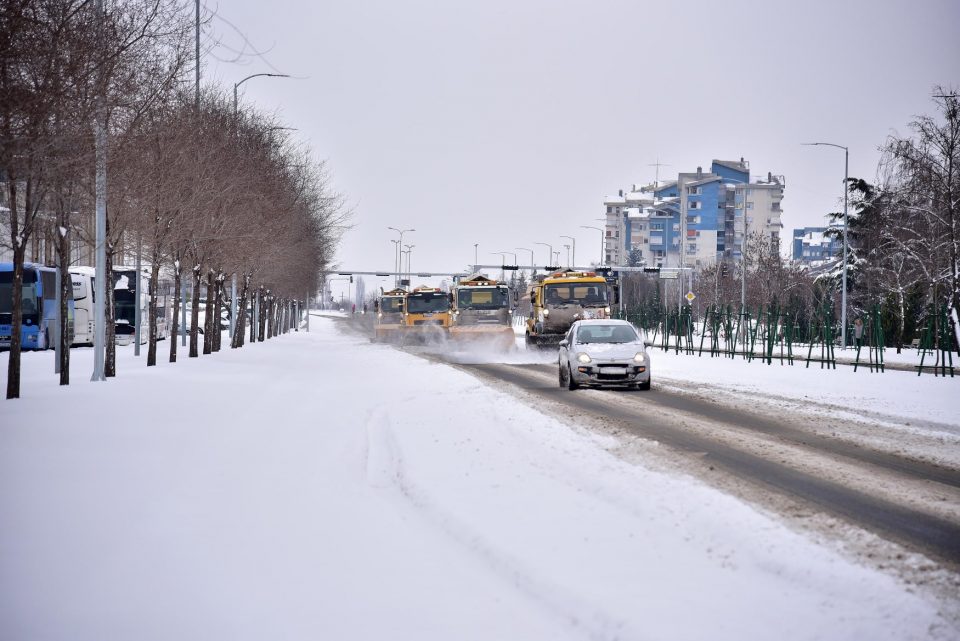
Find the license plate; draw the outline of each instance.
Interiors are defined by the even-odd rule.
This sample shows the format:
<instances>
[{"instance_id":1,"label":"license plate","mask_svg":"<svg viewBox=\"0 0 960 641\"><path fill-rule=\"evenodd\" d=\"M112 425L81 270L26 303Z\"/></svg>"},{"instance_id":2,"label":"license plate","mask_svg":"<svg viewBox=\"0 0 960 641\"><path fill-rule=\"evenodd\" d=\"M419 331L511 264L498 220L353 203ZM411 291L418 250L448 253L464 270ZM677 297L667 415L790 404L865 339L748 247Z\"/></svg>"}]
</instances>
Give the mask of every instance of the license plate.
<instances>
[{"instance_id":1,"label":"license plate","mask_svg":"<svg viewBox=\"0 0 960 641\"><path fill-rule=\"evenodd\" d=\"M599 372L605 374L613 374L626 375L626 367L611 367L599 366Z\"/></svg>"}]
</instances>

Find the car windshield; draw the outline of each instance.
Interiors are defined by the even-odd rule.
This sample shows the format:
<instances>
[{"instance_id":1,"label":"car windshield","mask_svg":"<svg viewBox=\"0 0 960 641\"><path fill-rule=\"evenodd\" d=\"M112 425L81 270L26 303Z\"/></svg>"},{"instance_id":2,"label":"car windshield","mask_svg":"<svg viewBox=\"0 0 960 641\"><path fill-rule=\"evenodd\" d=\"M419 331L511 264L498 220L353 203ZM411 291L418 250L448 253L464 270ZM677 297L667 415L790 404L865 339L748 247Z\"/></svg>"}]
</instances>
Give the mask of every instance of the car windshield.
<instances>
[{"instance_id":1,"label":"car windshield","mask_svg":"<svg viewBox=\"0 0 960 641\"><path fill-rule=\"evenodd\" d=\"M492 288L460 289L457 294L458 308L463 309L490 310L501 309L507 307L509 303L509 297L506 289L502 288L490 287Z\"/></svg>"},{"instance_id":2,"label":"car windshield","mask_svg":"<svg viewBox=\"0 0 960 641\"><path fill-rule=\"evenodd\" d=\"M636 332L632 327L625 325L604 325L600 324L582 325L578 328L577 339L578 343L628 343L637 341L638 337Z\"/></svg>"},{"instance_id":3,"label":"car windshield","mask_svg":"<svg viewBox=\"0 0 960 641\"><path fill-rule=\"evenodd\" d=\"M409 296L407 300L407 312L412 313L443 312L449 310L449 299L447 295L442 293L422 293Z\"/></svg>"},{"instance_id":4,"label":"car windshield","mask_svg":"<svg viewBox=\"0 0 960 641\"><path fill-rule=\"evenodd\" d=\"M381 310L385 313L394 313L402 311L402 298L398 297L385 297L381 299Z\"/></svg>"},{"instance_id":5,"label":"car windshield","mask_svg":"<svg viewBox=\"0 0 960 641\"><path fill-rule=\"evenodd\" d=\"M591 283L587 284L567 284L547 285L545 293L545 299L547 306L552 306L570 304L578 304L586 306L605 306L607 302L606 287L601 283Z\"/></svg>"}]
</instances>

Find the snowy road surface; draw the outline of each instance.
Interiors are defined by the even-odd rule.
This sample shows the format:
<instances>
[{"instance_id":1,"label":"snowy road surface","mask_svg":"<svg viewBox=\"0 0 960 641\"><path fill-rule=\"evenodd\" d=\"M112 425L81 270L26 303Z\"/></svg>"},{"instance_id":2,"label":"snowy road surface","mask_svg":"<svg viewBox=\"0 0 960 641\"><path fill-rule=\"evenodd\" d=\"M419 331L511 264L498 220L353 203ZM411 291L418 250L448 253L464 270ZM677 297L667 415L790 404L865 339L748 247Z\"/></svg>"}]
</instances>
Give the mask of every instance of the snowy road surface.
<instances>
[{"instance_id":1,"label":"snowy road surface","mask_svg":"<svg viewBox=\"0 0 960 641\"><path fill-rule=\"evenodd\" d=\"M87 384L91 351L75 351L75 384L64 390L51 383L52 356L26 354L22 400L0 404L0 638L5 639L839 639L956 639L956 620L937 611L947 605L885 573L856 564L835 547L812 541L776 519L693 479L625 462L608 451L612 438L559 422L464 372L336 331L333 321L315 318L311 333L290 334L263 344L148 369L123 348L118 379L105 384Z\"/></svg>"}]
</instances>

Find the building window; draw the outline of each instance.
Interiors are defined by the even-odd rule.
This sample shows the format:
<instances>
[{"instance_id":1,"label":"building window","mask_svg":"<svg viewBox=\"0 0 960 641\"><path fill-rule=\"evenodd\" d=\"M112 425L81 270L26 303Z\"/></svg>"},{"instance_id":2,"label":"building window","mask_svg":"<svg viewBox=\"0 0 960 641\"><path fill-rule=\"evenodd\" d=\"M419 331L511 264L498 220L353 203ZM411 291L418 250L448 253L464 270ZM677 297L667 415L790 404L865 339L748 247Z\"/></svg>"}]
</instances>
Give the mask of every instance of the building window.
<instances>
[{"instance_id":1,"label":"building window","mask_svg":"<svg viewBox=\"0 0 960 641\"><path fill-rule=\"evenodd\" d=\"M606 210L609 215L610 212L611 214L613 210L612 206L607 206Z\"/></svg>"},{"instance_id":2,"label":"building window","mask_svg":"<svg viewBox=\"0 0 960 641\"><path fill-rule=\"evenodd\" d=\"M748 201L747 204L747 209L753 209L754 204L752 201Z\"/></svg>"},{"instance_id":3,"label":"building window","mask_svg":"<svg viewBox=\"0 0 960 641\"><path fill-rule=\"evenodd\" d=\"M701 195L702 193L702 188L701 186L697 186L695 187L689 187L687 188L688 194L695 195Z\"/></svg>"},{"instance_id":4,"label":"building window","mask_svg":"<svg viewBox=\"0 0 960 641\"><path fill-rule=\"evenodd\" d=\"M700 201L688 200L688 209L701 209L701 203Z\"/></svg>"}]
</instances>

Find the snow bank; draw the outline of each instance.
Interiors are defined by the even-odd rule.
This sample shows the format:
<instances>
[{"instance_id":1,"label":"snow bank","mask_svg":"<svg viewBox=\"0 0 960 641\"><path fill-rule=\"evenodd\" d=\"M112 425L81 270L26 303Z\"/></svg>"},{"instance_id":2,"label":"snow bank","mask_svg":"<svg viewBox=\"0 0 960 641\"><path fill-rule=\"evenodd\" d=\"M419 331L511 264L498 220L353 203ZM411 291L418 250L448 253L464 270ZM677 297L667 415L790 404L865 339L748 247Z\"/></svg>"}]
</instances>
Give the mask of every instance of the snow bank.
<instances>
[{"instance_id":1,"label":"snow bank","mask_svg":"<svg viewBox=\"0 0 960 641\"><path fill-rule=\"evenodd\" d=\"M9 639L630 639L920 639L951 634L932 606L886 575L851 564L738 501L694 482L627 465L604 450L599 439L572 429L455 369L335 332L335 320L314 318L311 331L150 370L132 359L132 347L120 350L120 377L107 383L87 383L92 350L74 350L75 384L64 390L53 385L51 356L26 354L22 400L0 403L0 638Z\"/></svg>"}]
</instances>

